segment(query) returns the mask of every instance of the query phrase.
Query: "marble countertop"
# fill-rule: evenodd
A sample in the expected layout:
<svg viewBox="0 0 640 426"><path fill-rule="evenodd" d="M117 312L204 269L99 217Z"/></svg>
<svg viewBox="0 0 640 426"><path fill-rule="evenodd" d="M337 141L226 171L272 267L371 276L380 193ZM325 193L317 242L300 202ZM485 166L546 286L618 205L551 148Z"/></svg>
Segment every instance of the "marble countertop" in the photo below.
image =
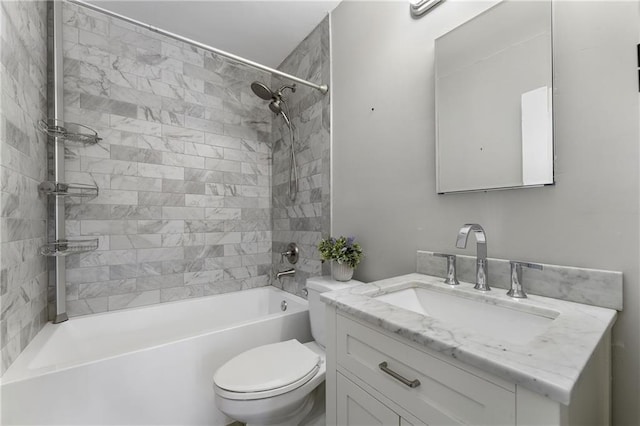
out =
<svg viewBox="0 0 640 426"><path fill-rule="evenodd" d="M616 314L614 310L532 295L525 299L514 300L506 295L504 290L498 289L484 293L473 289L473 284L461 282L459 286L453 287L443 284L442 278L413 273L337 291L321 294L321 300L350 315L396 334L439 353L480 369L566 405L570 402L572 389L604 334L615 322ZM533 312L553 312L556 317L549 324L545 332L524 343L515 343L480 335L460 327L455 327L433 318L374 299L374 297L410 287L423 287L430 290L447 293L504 307L517 306L518 310Z"/></svg>

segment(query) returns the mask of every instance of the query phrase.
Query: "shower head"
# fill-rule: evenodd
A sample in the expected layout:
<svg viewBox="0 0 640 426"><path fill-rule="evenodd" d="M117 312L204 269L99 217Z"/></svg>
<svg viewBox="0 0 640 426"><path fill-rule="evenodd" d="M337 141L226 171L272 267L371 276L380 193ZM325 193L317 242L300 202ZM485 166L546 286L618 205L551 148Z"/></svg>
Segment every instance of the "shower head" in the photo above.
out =
<svg viewBox="0 0 640 426"><path fill-rule="evenodd" d="M254 93L259 97L265 100L270 100L276 97L276 95L264 84L260 82L256 81L255 81L251 84L251 88Z"/></svg>
<svg viewBox="0 0 640 426"><path fill-rule="evenodd" d="M274 113L279 115L282 111L282 100L277 98L276 98L271 101L269 105L269 109Z"/></svg>
<svg viewBox="0 0 640 426"><path fill-rule="evenodd" d="M270 89L262 82L255 81L251 84L251 88L254 93L255 94L262 99L267 100L276 100L282 97L283 93L282 93L284 89L289 89L293 92L295 92L296 88L295 84L290 86L288 85L284 85L274 92Z"/></svg>
<svg viewBox="0 0 640 426"><path fill-rule="evenodd" d="M282 96L282 90L288 89L295 93L296 88L295 85L290 86L286 85L283 86L275 93L263 83L256 81L250 84L252 90L259 98L266 100L270 100L269 109L274 113L282 116L288 126L291 127L291 123L284 109L286 109L285 101ZM283 109L284 104L285 108Z"/></svg>

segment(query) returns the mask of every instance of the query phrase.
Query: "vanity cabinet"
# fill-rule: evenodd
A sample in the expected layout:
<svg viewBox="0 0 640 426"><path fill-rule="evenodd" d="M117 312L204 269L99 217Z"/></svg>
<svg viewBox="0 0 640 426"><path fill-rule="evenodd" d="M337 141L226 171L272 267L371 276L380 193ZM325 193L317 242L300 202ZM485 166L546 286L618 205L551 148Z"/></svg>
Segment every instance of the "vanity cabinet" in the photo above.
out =
<svg viewBox="0 0 640 426"><path fill-rule="evenodd" d="M344 426L373 425L398 426L400 423L400 416L391 409L345 377L339 373L337 375L337 402L338 406L337 413L337 423Z"/></svg>
<svg viewBox="0 0 640 426"><path fill-rule="evenodd" d="M571 404L566 406L508 381L458 361L454 358L419 345L409 340L338 311L334 306L327 306L327 424L346 425L416 425L420 424L531 425L609 424L608 390L609 376L601 374L608 366L608 333L587 367L583 376L574 390Z"/></svg>

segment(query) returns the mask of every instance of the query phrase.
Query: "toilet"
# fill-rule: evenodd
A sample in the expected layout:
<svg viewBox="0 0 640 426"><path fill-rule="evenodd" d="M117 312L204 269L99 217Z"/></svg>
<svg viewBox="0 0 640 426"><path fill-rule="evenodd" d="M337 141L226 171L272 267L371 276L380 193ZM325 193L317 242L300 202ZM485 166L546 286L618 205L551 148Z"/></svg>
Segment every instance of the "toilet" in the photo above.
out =
<svg viewBox="0 0 640 426"><path fill-rule="evenodd" d="M213 377L216 403L219 410L232 419L251 425L279 425L324 424L324 382L326 370L325 355L325 305L320 300L320 293L342 289L362 284L360 281L339 282L327 277L313 277L306 280L307 284L311 333L315 341L303 344L294 339L282 342L260 346L244 352L231 359L217 370Z"/></svg>

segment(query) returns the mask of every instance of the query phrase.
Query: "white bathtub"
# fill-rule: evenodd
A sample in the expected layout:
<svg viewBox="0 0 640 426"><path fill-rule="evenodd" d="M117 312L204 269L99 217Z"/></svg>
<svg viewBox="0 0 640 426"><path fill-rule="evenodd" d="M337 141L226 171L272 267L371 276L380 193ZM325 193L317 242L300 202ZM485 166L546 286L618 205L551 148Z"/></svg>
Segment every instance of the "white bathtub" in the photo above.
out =
<svg viewBox="0 0 640 426"><path fill-rule="evenodd" d="M305 300L273 287L265 287L245 291L127 310L74 318L59 325L47 324L3 376L1 387L1 407L2 425L25 424L53 425L223 425L231 421L215 408L212 378L215 370L230 358L254 346L295 338L302 342L311 341L307 304ZM287 310L281 311L281 302L286 300Z"/></svg>

